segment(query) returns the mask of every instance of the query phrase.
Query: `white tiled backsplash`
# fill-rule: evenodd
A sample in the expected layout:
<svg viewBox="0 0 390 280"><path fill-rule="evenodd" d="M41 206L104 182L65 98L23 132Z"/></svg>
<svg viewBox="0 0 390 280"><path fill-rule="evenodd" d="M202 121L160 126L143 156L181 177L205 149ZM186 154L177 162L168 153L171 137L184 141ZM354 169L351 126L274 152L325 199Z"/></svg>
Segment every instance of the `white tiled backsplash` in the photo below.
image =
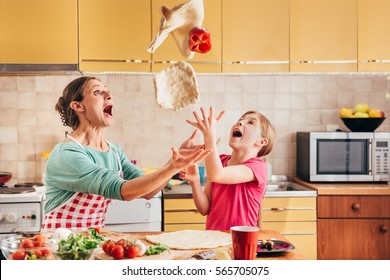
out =
<svg viewBox="0 0 390 280"><path fill-rule="evenodd" d="M194 129L184 121L193 118L192 112L202 106L207 107L214 106L217 112L223 109L227 111L217 131L221 139L218 145L219 153L231 153L227 144L230 127L244 112L250 109L259 110L269 118L276 128L277 142L273 151L268 157L272 165L274 174L295 175L295 131L325 131L328 125L336 124L345 129L338 115L338 109L342 107L353 107L357 103L364 102L385 112L386 116L390 116L390 100L385 98L387 87L387 74L364 74L337 74L235 75L211 75L201 74L197 76L201 99L195 104L175 112L157 107L155 100L152 74L133 75L109 74L98 76L107 86L113 95L116 124L107 129L107 136L109 140L119 143L125 150L130 159L136 159L139 167L161 167L171 156L170 146L178 147ZM52 76L0 76L0 170L12 172L14 177L10 183L39 181L41 176L40 163L41 152L52 150L56 142L63 140L65 131L70 129L63 126L54 106L64 87L77 76L54 75ZM377 131L390 131L388 118ZM201 141L200 134L197 140Z"/></svg>

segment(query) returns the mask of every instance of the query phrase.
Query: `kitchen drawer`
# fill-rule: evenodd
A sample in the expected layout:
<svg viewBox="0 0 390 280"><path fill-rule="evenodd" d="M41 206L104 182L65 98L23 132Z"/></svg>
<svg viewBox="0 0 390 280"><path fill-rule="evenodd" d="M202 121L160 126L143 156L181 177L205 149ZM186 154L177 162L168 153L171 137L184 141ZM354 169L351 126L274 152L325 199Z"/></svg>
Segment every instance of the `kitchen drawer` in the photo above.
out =
<svg viewBox="0 0 390 280"><path fill-rule="evenodd" d="M194 202L192 198L188 199L164 199L164 209L165 211L170 210L195 210L197 209Z"/></svg>
<svg viewBox="0 0 390 280"><path fill-rule="evenodd" d="M370 196L366 195L362 196L358 195L336 196L327 195L323 196L318 196L318 218L390 218L390 196Z"/></svg>
<svg viewBox="0 0 390 280"><path fill-rule="evenodd" d="M205 224L203 223L197 224L193 223L195 224L186 223L188 224L165 224L164 227L164 231L172 231L189 230L187 229L194 230L205 230L206 228Z"/></svg>
<svg viewBox="0 0 390 280"><path fill-rule="evenodd" d="M264 209L263 207L262 214L262 222L273 221L281 221L285 222L292 221L316 221L316 211L315 209L311 210L293 209L293 210L286 208Z"/></svg>
<svg viewBox="0 0 390 280"><path fill-rule="evenodd" d="M281 197L273 198L267 197L263 199L262 209L273 208L279 208L284 207L290 209L316 209L316 197Z"/></svg>
<svg viewBox="0 0 390 280"><path fill-rule="evenodd" d="M170 212L166 211L164 213L164 223L168 224L171 223L205 223L206 221L206 217L208 216L202 216L199 212L195 211L174 211Z"/></svg>
<svg viewBox="0 0 390 280"><path fill-rule="evenodd" d="M317 230L317 223L315 222L264 222L261 229L264 230L276 230L283 234L315 234Z"/></svg>

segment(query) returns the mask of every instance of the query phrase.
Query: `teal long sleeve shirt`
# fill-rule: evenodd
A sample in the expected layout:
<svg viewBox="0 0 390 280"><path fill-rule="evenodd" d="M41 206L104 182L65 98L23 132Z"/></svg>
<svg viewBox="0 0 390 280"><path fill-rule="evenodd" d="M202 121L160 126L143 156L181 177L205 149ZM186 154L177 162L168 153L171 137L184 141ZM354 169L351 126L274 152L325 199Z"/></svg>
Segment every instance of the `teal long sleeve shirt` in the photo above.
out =
<svg viewBox="0 0 390 280"><path fill-rule="evenodd" d="M124 182L143 175L143 172L136 166L129 161L124 152L117 144L111 144L108 152L103 152L83 145L84 149L74 142L61 142L56 145L52 151L48 160L46 170L46 196L45 211L46 213L66 202L75 192L81 192L91 194L100 195L112 199L123 200L120 193L121 187ZM122 169L125 178L121 178L119 174L120 168L117 157L118 153Z"/></svg>

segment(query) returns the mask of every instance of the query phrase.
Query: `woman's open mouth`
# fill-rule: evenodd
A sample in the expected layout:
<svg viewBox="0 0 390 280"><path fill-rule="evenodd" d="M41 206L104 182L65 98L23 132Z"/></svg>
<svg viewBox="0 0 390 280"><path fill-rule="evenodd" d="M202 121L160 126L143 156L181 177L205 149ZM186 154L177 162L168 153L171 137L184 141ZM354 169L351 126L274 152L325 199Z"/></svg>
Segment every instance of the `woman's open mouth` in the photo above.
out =
<svg viewBox="0 0 390 280"><path fill-rule="evenodd" d="M103 111L104 113L105 114L109 114L107 115L112 116L113 108L113 107L114 106L110 105L106 107L105 107Z"/></svg>

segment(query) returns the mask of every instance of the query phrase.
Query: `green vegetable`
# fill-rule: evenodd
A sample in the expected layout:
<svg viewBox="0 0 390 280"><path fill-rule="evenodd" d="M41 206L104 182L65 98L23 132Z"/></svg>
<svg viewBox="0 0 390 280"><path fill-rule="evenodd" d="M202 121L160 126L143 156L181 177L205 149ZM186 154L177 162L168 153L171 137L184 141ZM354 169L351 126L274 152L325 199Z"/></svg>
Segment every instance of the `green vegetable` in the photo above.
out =
<svg viewBox="0 0 390 280"><path fill-rule="evenodd" d="M56 254L60 259L65 260L83 260L89 257L93 249L97 248L100 243L104 241L104 237L100 235L93 229L88 229L89 235L85 236L81 234L70 234L67 239L62 239L58 244L58 249Z"/></svg>
<svg viewBox="0 0 390 280"><path fill-rule="evenodd" d="M156 255L161 253L169 249L169 247L163 244L158 244L155 246L151 246L146 250L146 254L147 256L152 255Z"/></svg>

